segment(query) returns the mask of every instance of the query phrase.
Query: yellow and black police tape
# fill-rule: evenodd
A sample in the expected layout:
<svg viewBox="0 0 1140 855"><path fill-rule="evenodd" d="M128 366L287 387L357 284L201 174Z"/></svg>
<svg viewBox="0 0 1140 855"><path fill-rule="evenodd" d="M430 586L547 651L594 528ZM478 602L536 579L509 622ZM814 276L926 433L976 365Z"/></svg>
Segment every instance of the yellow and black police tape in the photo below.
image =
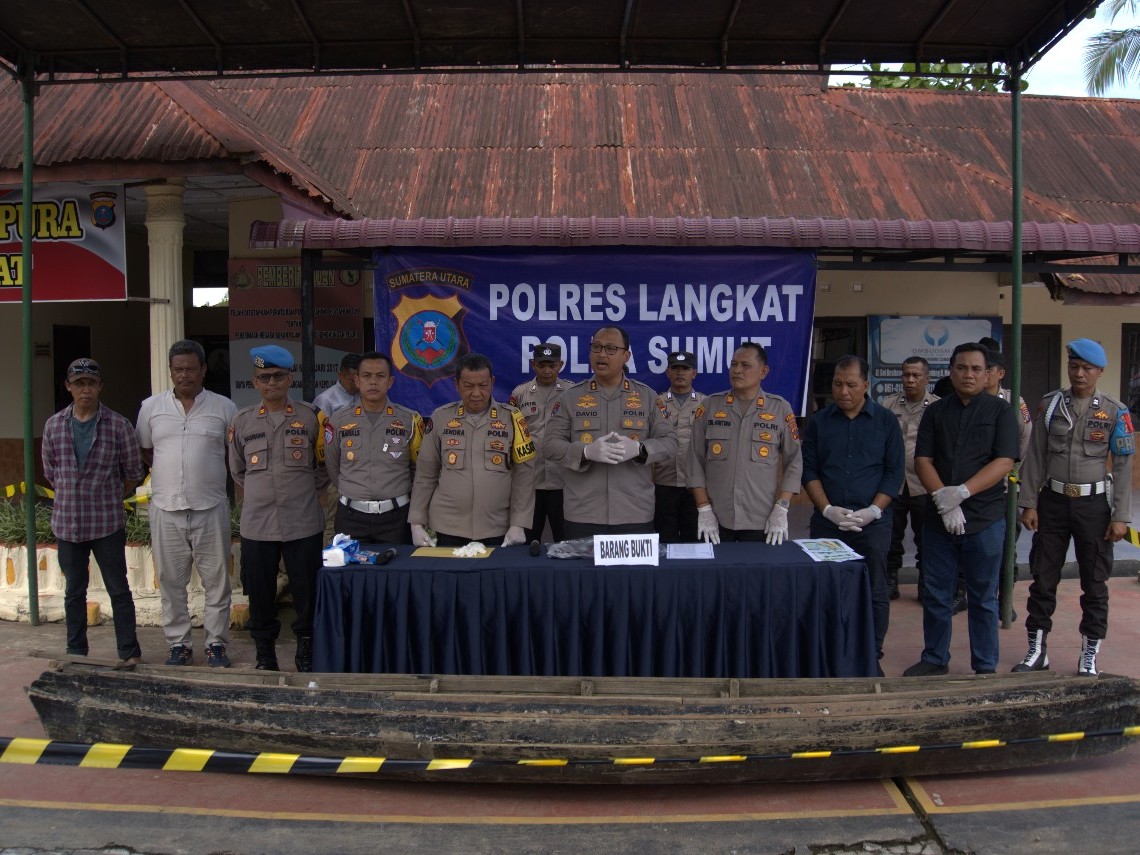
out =
<svg viewBox="0 0 1140 855"><path fill-rule="evenodd" d="M130 510L132 505L145 504L149 502L149 494L136 494L125 498L123 503L127 510ZM6 499L14 498L17 492L23 495L27 492L26 483L22 481L17 484L7 485L4 489ZM50 488L37 484L33 486L35 495L43 498L54 499L55 495L54 491ZM150 480L149 473L141 484L149 484Z"/></svg>
<svg viewBox="0 0 1140 855"><path fill-rule="evenodd" d="M457 758L413 759L355 756L335 758L271 752L248 753L189 748L167 749L108 743L71 743L32 738L0 737L0 763L31 765L54 765L107 769L144 769L169 771L325 775L376 773L383 769L386 774L448 772L495 767L521 767L558 768L580 766L609 766L613 767L699 765L751 763L778 760L823 760L833 758L963 750L999 749L1004 747L1077 741L1108 737L1140 737L1140 725L1094 731L1081 731L1003 740L994 739L924 745L902 745L854 749L823 749L763 754L718 755L686 757L618 757L602 759L537 758L512 760Z"/></svg>

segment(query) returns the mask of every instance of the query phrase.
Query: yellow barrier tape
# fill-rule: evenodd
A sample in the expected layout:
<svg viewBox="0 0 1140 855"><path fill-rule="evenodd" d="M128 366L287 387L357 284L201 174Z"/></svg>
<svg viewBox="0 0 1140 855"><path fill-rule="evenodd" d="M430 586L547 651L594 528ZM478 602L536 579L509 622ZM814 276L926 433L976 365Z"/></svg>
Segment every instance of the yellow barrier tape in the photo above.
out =
<svg viewBox="0 0 1140 855"><path fill-rule="evenodd" d="M613 758L613 765L651 765L655 763L655 758Z"/></svg>
<svg viewBox="0 0 1140 855"><path fill-rule="evenodd" d="M294 754L270 753L260 753L249 768L249 772L271 774L289 772L300 755Z"/></svg>
<svg viewBox="0 0 1140 855"><path fill-rule="evenodd" d="M569 760L562 758L548 758L546 759L526 759L518 761L518 765L525 766L548 767L559 767L569 765Z"/></svg>
<svg viewBox="0 0 1140 855"><path fill-rule="evenodd" d="M1001 747L1005 746L1007 743L1001 740L992 739L994 740L982 740L962 743L962 749L985 749Z"/></svg>
<svg viewBox="0 0 1140 855"><path fill-rule="evenodd" d="M200 772L205 768L206 764L215 752L211 750L193 749L180 748L175 750L162 767L164 771L181 771Z"/></svg>
<svg viewBox="0 0 1140 855"><path fill-rule="evenodd" d="M699 757L699 763L723 763L742 762L747 759L747 755L712 755Z"/></svg>
<svg viewBox="0 0 1140 855"><path fill-rule="evenodd" d="M45 748L50 744L51 740L27 738L14 738L0 757L0 762L16 764L34 764L38 762Z"/></svg>
<svg viewBox="0 0 1140 855"><path fill-rule="evenodd" d="M80 763L80 767L89 768L117 768L132 746L127 745L104 743L95 743Z"/></svg>
<svg viewBox="0 0 1140 855"><path fill-rule="evenodd" d="M427 767L427 771L449 770L456 769L466 769L473 763L473 759L456 759L438 758L430 761Z"/></svg>
<svg viewBox="0 0 1140 855"><path fill-rule="evenodd" d="M385 761L385 758L358 757L345 757L336 771L339 773L373 773L379 770Z"/></svg>
<svg viewBox="0 0 1140 855"><path fill-rule="evenodd" d="M1049 735L1047 738L1049 742L1055 742L1078 741L1084 738L1084 732L1074 732L1069 733Z"/></svg>
<svg viewBox="0 0 1140 855"><path fill-rule="evenodd" d="M921 747L917 745L907 745L903 746L890 746L876 749L877 752L885 754L893 754L914 753L920 751Z"/></svg>
<svg viewBox="0 0 1140 855"><path fill-rule="evenodd" d="M13 484L7 485L4 489L7 498L13 498L17 492L24 495L26 492L26 482L21 481L19 484ZM36 484L34 487L34 493L38 496L54 499L54 491L49 488Z"/></svg>
<svg viewBox="0 0 1140 855"><path fill-rule="evenodd" d="M824 759L829 758L833 752L829 751L817 751L795 752L790 756L794 759Z"/></svg>

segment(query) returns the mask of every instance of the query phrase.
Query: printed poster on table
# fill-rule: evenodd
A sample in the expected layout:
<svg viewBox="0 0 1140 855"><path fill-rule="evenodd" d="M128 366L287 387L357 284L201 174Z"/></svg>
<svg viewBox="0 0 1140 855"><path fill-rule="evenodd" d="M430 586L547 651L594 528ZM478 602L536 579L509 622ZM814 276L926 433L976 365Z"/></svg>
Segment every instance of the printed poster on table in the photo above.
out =
<svg viewBox="0 0 1140 855"><path fill-rule="evenodd" d="M659 391L669 386L664 374L669 353L680 349L696 354L698 370L695 388L706 393L728 389L728 363L742 341L758 341L767 349L772 370L763 388L787 398L796 412L803 412L814 312L815 256L807 251L736 248L694 250L633 247L548 248L497 247L459 250L387 248L375 251L376 348L392 355L398 374L391 398L424 413L458 397L453 380L458 360L469 351L487 355L494 365L496 399L505 401L514 387L531 375L529 361L534 345L550 340L562 346L562 378L572 383L589 377L589 343L594 332L603 325L620 325L631 339L630 375Z"/></svg>

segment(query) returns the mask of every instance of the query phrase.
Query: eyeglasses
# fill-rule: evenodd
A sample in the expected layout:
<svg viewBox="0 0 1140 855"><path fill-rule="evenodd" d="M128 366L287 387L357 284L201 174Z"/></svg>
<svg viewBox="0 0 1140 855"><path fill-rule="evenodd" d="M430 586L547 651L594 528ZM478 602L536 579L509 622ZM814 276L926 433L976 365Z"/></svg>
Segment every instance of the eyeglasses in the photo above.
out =
<svg viewBox="0 0 1140 855"><path fill-rule="evenodd" d="M625 351L627 348L614 345L595 343L591 343L590 348L590 353L597 354L604 353L609 356L613 356L620 351Z"/></svg>
<svg viewBox="0 0 1140 855"><path fill-rule="evenodd" d="M261 374L254 377L255 381L267 384L285 382L290 376L290 372L274 372Z"/></svg>

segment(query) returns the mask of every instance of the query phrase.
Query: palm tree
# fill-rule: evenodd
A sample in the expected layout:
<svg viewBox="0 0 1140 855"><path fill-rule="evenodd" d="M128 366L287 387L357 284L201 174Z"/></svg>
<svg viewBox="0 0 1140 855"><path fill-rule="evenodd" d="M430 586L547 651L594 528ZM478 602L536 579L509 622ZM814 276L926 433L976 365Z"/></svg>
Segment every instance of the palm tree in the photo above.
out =
<svg viewBox="0 0 1140 855"><path fill-rule="evenodd" d="M1086 89L1090 95L1101 95L1115 84L1126 85L1131 78L1140 82L1140 26L1118 30L1109 29L1090 38L1085 51L1085 71ZM1140 7L1138 0L1109 0L1101 7L1103 16L1110 24L1126 7L1134 16Z"/></svg>

